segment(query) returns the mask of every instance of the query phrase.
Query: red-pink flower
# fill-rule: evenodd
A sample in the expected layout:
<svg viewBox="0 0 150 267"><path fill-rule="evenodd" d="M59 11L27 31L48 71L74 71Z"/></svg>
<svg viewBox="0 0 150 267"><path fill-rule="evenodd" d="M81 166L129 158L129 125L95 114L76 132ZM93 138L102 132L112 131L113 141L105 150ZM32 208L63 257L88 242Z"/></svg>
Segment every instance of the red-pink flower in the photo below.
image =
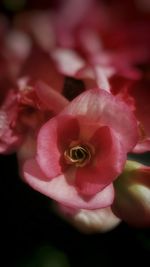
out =
<svg viewBox="0 0 150 267"><path fill-rule="evenodd" d="M36 158L30 160L25 163L24 170L24 175L25 179L33 188L67 206L78 208L93 209L109 206L112 202L114 196L112 182L121 172L126 160L126 154L135 146L137 139L137 129L136 120L126 105L104 90L96 89L92 89L80 95L76 98L57 116L48 121L41 129L38 136L37 145L37 151Z"/></svg>

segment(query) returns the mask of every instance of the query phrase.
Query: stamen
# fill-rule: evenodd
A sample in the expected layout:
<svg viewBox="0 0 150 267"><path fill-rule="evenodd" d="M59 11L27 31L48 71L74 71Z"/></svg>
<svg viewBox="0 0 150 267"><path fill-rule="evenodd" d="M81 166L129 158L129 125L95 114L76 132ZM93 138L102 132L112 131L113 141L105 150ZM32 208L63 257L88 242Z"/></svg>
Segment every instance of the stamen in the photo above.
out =
<svg viewBox="0 0 150 267"><path fill-rule="evenodd" d="M91 152L88 146L86 145L77 145L73 147L71 147L64 152L64 155L66 160L68 164L73 164L78 167L80 167L84 166L90 161L91 157Z"/></svg>

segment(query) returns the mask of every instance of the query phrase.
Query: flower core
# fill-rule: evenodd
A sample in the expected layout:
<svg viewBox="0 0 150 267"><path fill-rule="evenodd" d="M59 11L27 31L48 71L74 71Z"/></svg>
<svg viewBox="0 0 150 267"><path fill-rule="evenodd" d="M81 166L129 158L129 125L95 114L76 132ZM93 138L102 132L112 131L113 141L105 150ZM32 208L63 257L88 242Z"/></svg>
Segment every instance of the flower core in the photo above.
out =
<svg viewBox="0 0 150 267"><path fill-rule="evenodd" d="M64 155L65 159L66 160L68 164L72 164L78 167L80 167L84 166L90 161L91 157L91 152L88 146L86 145L79 144L79 145L69 147L66 151L65 149Z"/></svg>

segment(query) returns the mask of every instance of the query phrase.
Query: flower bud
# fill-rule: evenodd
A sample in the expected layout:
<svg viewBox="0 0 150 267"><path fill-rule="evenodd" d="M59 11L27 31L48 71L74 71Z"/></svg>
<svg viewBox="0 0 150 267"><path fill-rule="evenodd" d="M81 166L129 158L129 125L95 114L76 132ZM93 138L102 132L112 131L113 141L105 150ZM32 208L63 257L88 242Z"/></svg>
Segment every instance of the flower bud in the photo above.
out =
<svg viewBox="0 0 150 267"><path fill-rule="evenodd" d="M114 183L115 191L115 199L112 208L113 211L116 215L129 224L136 227L150 227L150 167L141 164L137 162L131 161L127 161L124 171Z"/></svg>
<svg viewBox="0 0 150 267"><path fill-rule="evenodd" d="M112 230L116 227L118 226L121 221L118 217L115 216L110 207L99 209L93 210L79 209L75 209L64 206L60 204L56 204L54 209L57 213L57 214L63 218L71 224L81 232L85 234L102 233L104 233Z"/></svg>

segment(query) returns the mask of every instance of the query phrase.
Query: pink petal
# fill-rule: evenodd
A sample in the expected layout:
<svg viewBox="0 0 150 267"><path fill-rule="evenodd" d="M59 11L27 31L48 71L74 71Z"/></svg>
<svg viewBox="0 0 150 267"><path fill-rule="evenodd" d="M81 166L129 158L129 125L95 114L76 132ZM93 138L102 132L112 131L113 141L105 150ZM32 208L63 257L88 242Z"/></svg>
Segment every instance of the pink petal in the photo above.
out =
<svg viewBox="0 0 150 267"><path fill-rule="evenodd" d="M68 100L55 90L48 86L48 85L41 81L39 81L35 86L35 90L39 98L43 103L47 109L51 110L56 114L60 112L69 102Z"/></svg>
<svg viewBox="0 0 150 267"><path fill-rule="evenodd" d="M141 142L137 143L137 144L132 151L134 153L143 153L147 151L150 151L150 138L146 138L146 139L142 141L144 142Z"/></svg>
<svg viewBox="0 0 150 267"><path fill-rule="evenodd" d="M67 178L63 175L58 176L54 179L48 181L47 179L41 170L36 161L32 160L30 160L25 163L24 168L24 178L25 180L31 187L45 195L67 206L76 208L91 209L103 208L104 207L110 206L113 201L114 195L113 187L112 184L108 186L102 191L91 198L85 198L80 195L76 190L74 186L69 182L69 178ZM66 175L70 177L70 178L74 175L70 169Z"/></svg>
<svg viewBox="0 0 150 267"><path fill-rule="evenodd" d="M95 155L93 155L93 160L87 165L83 167L78 167L76 175L76 185L79 191L83 194L87 195L91 195L96 193L100 191L109 184L122 172L126 159L126 154L124 151L124 149L117 138L115 132L107 127L100 127L95 133L92 137L89 143L95 148Z"/></svg>
<svg viewBox="0 0 150 267"><path fill-rule="evenodd" d="M122 144L123 144L127 151L130 151L135 145L137 141L137 123L135 118L133 114L127 105L110 94L104 90L98 89L93 89L85 92L81 94L72 101L64 110L61 114L66 114L81 117L87 117L87 123L97 123L101 126L105 125L110 127L115 130Z"/></svg>
<svg viewBox="0 0 150 267"><path fill-rule="evenodd" d="M53 178L57 176L62 173L62 168L64 168L65 164L63 163L62 156L64 152L66 147L69 145L72 140L76 140L78 139L79 131L79 127L78 123L76 119L70 116L58 116L54 118L53 118L46 123L41 129L39 133L37 144L37 160L40 167L47 177L48 176L49 178Z"/></svg>

